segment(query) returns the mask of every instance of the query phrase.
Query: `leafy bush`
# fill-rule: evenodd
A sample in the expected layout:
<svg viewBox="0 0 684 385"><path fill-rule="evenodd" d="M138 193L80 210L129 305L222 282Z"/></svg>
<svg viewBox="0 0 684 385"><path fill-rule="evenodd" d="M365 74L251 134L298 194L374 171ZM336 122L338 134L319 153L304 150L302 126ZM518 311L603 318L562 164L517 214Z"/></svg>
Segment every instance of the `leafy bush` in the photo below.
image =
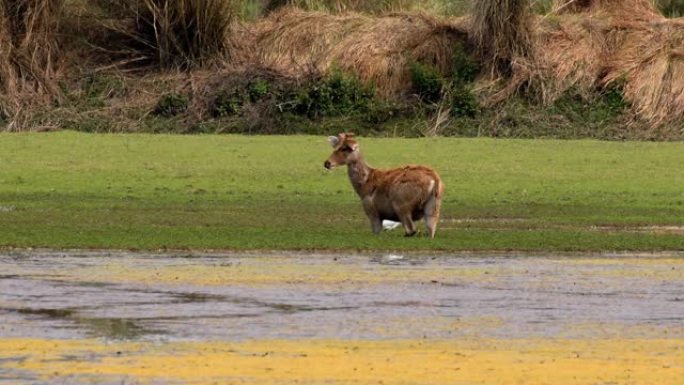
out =
<svg viewBox="0 0 684 385"><path fill-rule="evenodd" d="M450 91L451 111L452 116L457 117L474 117L480 112L480 104L467 85L460 83L454 83L452 86Z"/></svg>
<svg viewBox="0 0 684 385"><path fill-rule="evenodd" d="M412 82L413 92L420 97L422 101L429 103L436 103L441 99L444 86L444 81L443 77L436 68L417 62L412 62L409 68Z"/></svg>
<svg viewBox="0 0 684 385"><path fill-rule="evenodd" d="M624 99L621 85L616 83L607 87L599 95L588 97L581 93L574 90L570 90L557 100L553 104L549 109L555 114L561 114L571 121L586 124L592 124L611 121L620 115L628 105Z"/></svg>
<svg viewBox="0 0 684 385"><path fill-rule="evenodd" d="M479 72L479 68L476 62L469 57L461 50L457 50L461 54L455 54L453 77L451 80L444 79L436 68L419 63L414 63L410 66L414 92L419 95L421 100L426 103L437 103L447 98L446 102L450 105L452 114L455 117L467 116L471 117L476 115L479 110L479 103L471 91L469 84Z"/></svg>
<svg viewBox="0 0 684 385"><path fill-rule="evenodd" d="M101 107L105 105L105 99L109 99L115 97L125 96L127 89L125 82L120 77L98 74L88 74L83 80L81 85L82 91L82 97L85 99L78 102L81 103L85 103L86 106L95 107Z"/></svg>
<svg viewBox="0 0 684 385"><path fill-rule="evenodd" d="M671 18L675 18L684 16L684 0L659 0L658 4L661 11L665 16Z"/></svg>
<svg viewBox="0 0 684 385"><path fill-rule="evenodd" d="M473 57L469 55L461 45L457 45L454 50L453 57L453 65L452 76L454 80L464 83L469 83L474 81L480 71L480 65Z"/></svg>
<svg viewBox="0 0 684 385"><path fill-rule="evenodd" d="M269 93L270 87L269 82L263 79L258 79L248 84L248 90L249 98L251 102L257 102L263 99Z"/></svg>
<svg viewBox="0 0 684 385"><path fill-rule="evenodd" d="M619 81L610 84L603 89L600 94L602 101L606 106L610 110L615 113L619 113L629 106L627 102L624 98L624 81Z"/></svg>
<svg viewBox="0 0 684 385"><path fill-rule="evenodd" d="M215 117L224 117L239 114L242 109L245 102L245 97L238 89L221 91L214 100L211 107L211 114Z"/></svg>
<svg viewBox="0 0 684 385"><path fill-rule="evenodd" d="M327 75L320 79L314 80L297 91L285 92L284 99L280 104L285 111L314 118L326 116L336 116L367 111L374 98L374 86L364 83L354 76L346 74L339 70L333 70Z"/></svg>
<svg viewBox="0 0 684 385"><path fill-rule="evenodd" d="M187 96L180 94L171 93L173 94L168 94L161 97L154 111L155 114L165 117L171 117L176 116L182 113L186 112L189 106L189 100Z"/></svg>

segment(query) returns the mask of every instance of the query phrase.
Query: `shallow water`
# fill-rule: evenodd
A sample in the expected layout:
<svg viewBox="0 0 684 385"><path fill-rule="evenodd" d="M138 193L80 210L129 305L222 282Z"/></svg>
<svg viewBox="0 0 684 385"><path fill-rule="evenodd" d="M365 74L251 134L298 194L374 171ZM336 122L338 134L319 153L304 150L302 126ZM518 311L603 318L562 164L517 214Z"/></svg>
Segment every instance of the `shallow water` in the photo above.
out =
<svg viewBox="0 0 684 385"><path fill-rule="evenodd" d="M601 340L684 341L684 259L681 255L659 256L564 256L560 257L460 255L451 256L292 254L155 254L120 252L71 252L23 251L0 253L0 336L7 352L0 356L0 382L24 381L32 383L93 382L95 378L121 384L121 376L92 377L93 373L46 376L45 372L55 368L39 360L40 349L57 354L60 362L106 345L176 346L180 344L248 344L260 340L268 345L276 341L337 341L359 343L393 343L397 341L481 341L485 346L492 341L594 341ZM59 341L60 347L38 348L45 341ZM17 351L33 352L23 357Z"/></svg>
<svg viewBox="0 0 684 385"><path fill-rule="evenodd" d="M471 334L490 337L598 337L631 328L644 328L638 333L665 333L684 337L684 260L673 258L615 258L465 257L290 255L218 255L184 256L141 254L24 252L0 255L0 337L148 339L153 338L192 340L216 339L291 338L443 338ZM612 325L611 331L578 327L579 325Z"/></svg>

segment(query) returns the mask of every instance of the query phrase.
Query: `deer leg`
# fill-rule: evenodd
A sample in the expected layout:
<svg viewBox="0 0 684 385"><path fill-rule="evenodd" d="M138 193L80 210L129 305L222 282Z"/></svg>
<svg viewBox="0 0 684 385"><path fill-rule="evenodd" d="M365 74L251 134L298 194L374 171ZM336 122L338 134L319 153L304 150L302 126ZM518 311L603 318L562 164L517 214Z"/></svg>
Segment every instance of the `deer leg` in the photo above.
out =
<svg viewBox="0 0 684 385"><path fill-rule="evenodd" d="M412 214L410 210L403 210L402 207L395 203L393 206L395 213L399 220L402 224L405 230L405 236L410 237L416 234L415 225L412 218Z"/></svg>
<svg viewBox="0 0 684 385"><path fill-rule="evenodd" d="M364 199L362 202L365 214L366 214L370 222L372 231L375 234L380 234L382 230L382 221L371 199Z"/></svg>
<svg viewBox="0 0 684 385"><path fill-rule="evenodd" d="M424 211L424 218L425 224L427 228L429 237L434 238L437 226L439 220L441 200L437 199L436 197L432 197L426 204Z"/></svg>
<svg viewBox="0 0 684 385"><path fill-rule="evenodd" d="M369 219L371 224L372 232L375 234L380 234L382 230L382 220L377 216L370 216L369 214Z"/></svg>
<svg viewBox="0 0 684 385"><path fill-rule="evenodd" d="M409 213L405 215L401 215L399 218L405 230L405 235L406 237L410 237L416 234L415 225L411 216L411 213Z"/></svg>
<svg viewBox="0 0 684 385"><path fill-rule="evenodd" d="M402 223L405 229L405 237L410 237L415 235L416 233L414 221L409 217L402 219Z"/></svg>

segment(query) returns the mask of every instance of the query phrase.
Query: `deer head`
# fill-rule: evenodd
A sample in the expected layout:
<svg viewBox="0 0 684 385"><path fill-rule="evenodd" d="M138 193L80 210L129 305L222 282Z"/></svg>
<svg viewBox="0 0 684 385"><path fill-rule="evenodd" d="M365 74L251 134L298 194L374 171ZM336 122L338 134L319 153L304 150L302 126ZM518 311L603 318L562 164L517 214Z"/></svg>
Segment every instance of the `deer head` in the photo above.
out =
<svg viewBox="0 0 684 385"><path fill-rule="evenodd" d="M358 149L358 143L353 138L354 133L341 133L337 136L330 136L328 139L331 145L334 149L333 153L330 156L324 163L324 168L329 169L342 165L346 165L354 162L358 160L360 156Z"/></svg>

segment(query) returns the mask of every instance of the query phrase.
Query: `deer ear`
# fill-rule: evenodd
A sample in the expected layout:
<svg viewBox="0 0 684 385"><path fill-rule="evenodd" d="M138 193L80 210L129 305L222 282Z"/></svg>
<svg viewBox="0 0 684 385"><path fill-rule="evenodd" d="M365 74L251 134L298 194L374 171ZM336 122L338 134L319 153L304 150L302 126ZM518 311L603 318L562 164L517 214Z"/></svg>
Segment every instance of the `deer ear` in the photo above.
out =
<svg viewBox="0 0 684 385"><path fill-rule="evenodd" d="M328 139L329 142L334 149L340 142L340 139L336 136L329 136Z"/></svg>

